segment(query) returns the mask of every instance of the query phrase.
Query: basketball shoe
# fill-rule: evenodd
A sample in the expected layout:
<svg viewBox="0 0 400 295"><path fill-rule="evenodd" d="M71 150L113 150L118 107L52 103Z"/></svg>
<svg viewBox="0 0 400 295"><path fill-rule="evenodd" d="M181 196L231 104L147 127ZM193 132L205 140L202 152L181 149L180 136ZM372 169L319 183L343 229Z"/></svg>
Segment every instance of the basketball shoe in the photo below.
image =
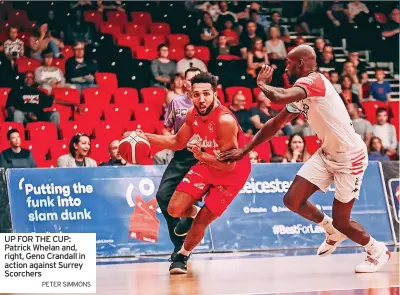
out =
<svg viewBox="0 0 400 295"><path fill-rule="evenodd" d="M171 275L172 274L186 274L187 272L187 262L189 258L189 256L186 256L179 253L177 253L173 258L169 270Z"/></svg>
<svg viewBox="0 0 400 295"><path fill-rule="evenodd" d="M332 224L330 224L331 226L330 230L327 231L325 235L326 237L325 239L319 248L318 247L317 254L322 257L326 256L334 252L340 243L347 239L346 235L343 234L335 229ZM329 234L328 231L334 233Z"/></svg>
<svg viewBox="0 0 400 295"><path fill-rule="evenodd" d="M379 271L389 260L391 256L390 252L384 243L380 242L379 241L377 246L374 250L366 252L367 256L365 260L355 268L355 272L358 273L371 273Z"/></svg>
<svg viewBox="0 0 400 295"><path fill-rule="evenodd" d="M175 228L174 227L174 232L176 236L183 237L181 236L186 236L193 222L193 218L180 218L180 219Z"/></svg>

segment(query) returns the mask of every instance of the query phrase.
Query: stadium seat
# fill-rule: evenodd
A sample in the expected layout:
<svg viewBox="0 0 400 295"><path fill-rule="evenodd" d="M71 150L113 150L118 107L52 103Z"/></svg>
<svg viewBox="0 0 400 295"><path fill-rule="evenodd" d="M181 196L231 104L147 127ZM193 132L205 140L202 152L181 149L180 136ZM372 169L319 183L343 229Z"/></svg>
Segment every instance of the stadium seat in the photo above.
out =
<svg viewBox="0 0 400 295"><path fill-rule="evenodd" d="M84 13L84 17L85 21L93 23L98 27L103 23L103 16L102 12L94 11L85 11Z"/></svg>
<svg viewBox="0 0 400 295"><path fill-rule="evenodd" d="M25 73L29 71L30 71L34 72L36 68L41 66L40 61L33 59L24 57L24 58L17 59L16 64L18 69L18 73Z"/></svg>
<svg viewBox="0 0 400 295"><path fill-rule="evenodd" d="M219 55L215 58L218 60L240 60L240 57L233 55L227 54L223 54L225 55Z"/></svg>
<svg viewBox="0 0 400 295"><path fill-rule="evenodd" d="M46 141L40 140L37 140L33 141L21 141L21 147L31 151L33 157L38 167L39 166L40 167L42 162L47 159L46 158L46 157L49 152L49 146Z"/></svg>
<svg viewBox="0 0 400 295"><path fill-rule="evenodd" d="M110 103L112 96L112 92L110 91L105 87L101 88L87 88L82 90L83 102L85 104L89 106L91 105L95 105L104 106Z"/></svg>
<svg viewBox="0 0 400 295"><path fill-rule="evenodd" d="M79 104L80 102L80 94L78 90L70 88L56 88L52 90L52 95L57 99L76 104Z"/></svg>
<svg viewBox="0 0 400 295"><path fill-rule="evenodd" d="M258 146L254 149L258 154L259 159L263 160L268 163L270 162L271 154L271 148L270 143L271 142L267 141Z"/></svg>
<svg viewBox="0 0 400 295"><path fill-rule="evenodd" d="M100 88L104 88L110 91L114 91L117 87L118 89L118 82L116 74L114 73L97 72L95 75L96 80L97 84Z"/></svg>
<svg viewBox="0 0 400 295"><path fill-rule="evenodd" d="M29 44L29 40L32 35L31 33L27 32L23 32L19 34L18 37L20 39L25 43L23 44Z"/></svg>
<svg viewBox="0 0 400 295"><path fill-rule="evenodd" d="M160 118L160 113L159 108L157 108L150 106L146 106L145 104L141 103L139 104L138 104L134 110L134 116L135 120L145 120L152 121L150 120L158 121Z"/></svg>
<svg viewBox="0 0 400 295"><path fill-rule="evenodd" d="M102 108L100 106L96 105L92 105L88 106L89 105L82 104L81 106L80 104L81 110L82 110L80 114L75 112L74 115L74 121L78 123L84 123L89 121L93 123L93 124L97 124L100 120L102 116L103 112Z"/></svg>
<svg viewBox="0 0 400 295"><path fill-rule="evenodd" d="M322 141L317 137L319 136L306 136L305 139L306 146L308 153L312 155L313 154L321 147L322 143Z"/></svg>
<svg viewBox="0 0 400 295"><path fill-rule="evenodd" d="M106 13L107 19L107 20L109 23L118 24L125 24L128 22L128 18L126 13L125 12L113 11L109 11Z"/></svg>
<svg viewBox="0 0 400 295"><path fill-rule="evenodd" d="M157 49L157 46L166 42L165 36L163 35L149 34L147 34L143 36L144 44L145 47L156 47Z"/></svg>
<svg viewBox="0 0 400 295"><path fill-rule="evenodd" d="M182 60L180 59L184 58L184 48L179 46L180 47L177 47L173 45L169 47L169 56L168 54L169 59L177 61Z"/></svg>
<svg viewBox="0 0 400 295"><path fill-rule="evenodd" d="M162 131L164 128L164 120L159 120L157 124L156 129L157 134L161 134L162 136Z"/></svg>
<svg viewBox="0 0 400 295"><path fill-rule="evenodd" d="M45 141L52 142L58 140L58 136L57 129L55 124L51 122L43 122L39 121L41 122L32 122L27 124L26 129L28 132L28 138L32 141L37 141L41 140L46 139Z"/></svg>
<svg viewBox="0 0 400 295"><path fill-rule="evenodd" d="M29 22L28 16L26 11L22 10L13 10L8 13L8 22L12 25L20 27L25 27L25 25L28 21Z"/></svg>
<svg viewBox="0 0 400 295"><path fill-rule="evenodd" d="M66 59L64 58L65 59L60 59L54 58L52 64L54 66L60 68L63 73L65 73L65 67Z"/></svg>
<svg viewBox="0 0 400 295"><path fill-rule="evenodd" d="M0 88L0 108L3 107L5 107L8 97L9 92L11 91L11 88Z"/></svg>
<svg viewBox="0 0 400 295"><path fill-rule="evenodd" d="M170 26L168 23L156 22L150 24L150 33L156 35L161 35L166 36L170 34L171 32Z"/></svg>
<svg viewBox="0 0 400 295"><path fill-rule="evenodd" d="M163 105L167 92L164 88L152 87L147 87L149 88L144 88L140 90L140 92L142 99L143 103L148 106L161 107Z"/></svg>
<svg viewBox="0 0 400 295"><path fill-rule="evenodd" d="M111 23L107 22L108 23L102 23L100 26L100 31L103 33L112 35L115 39L116 39L118 35L119 35L123 32L122 28L124 27L120 24Z"/></svg>
<svg viewBox="0 0 400 295"><path fill-rule="evenodd" d="M378 101L367 101L362 104L362 106L363 108L368 121L372 122L371 123L371 124L375 124L376 122L376 111L377 109L382 107L387 109L388 105L384 102Z"/></svg>
<svg viewBox="0 0 400 295"><path fill-rule="evenodd" d="M62 50L62 54L64 55L64 59L65 61L69 58L73 56L74 56L74 55L73 51L72 46L66 45L65 46Z"/></svg>
<svg viewBox="0 0 400 295"><path fill-rule="evenodd" d="M270 104L270 109L274 110L278 112L284 108L284 105L282 104L278 104L271 101ZM257 87L255 88L253 88L253 92L255 103L254 107L258 105L258 98L261 91L261 89Z"/></svg>
<svg viewBox="0 0 400 295"><path fill-rule="evenodd" d="M51 107L44 109L46 112L51 111L58 111L60 115L60 122L66 122L70 120L73 116L73 114L72 110L70 106L68 106L57 104L53 104Z"/></svg>
<svg viewBox="0 0 400 295"><path fill-rule="evenodd" d="M253 100L252 92L251 89L244 87L229 87L225 89L225 91L227 95L227 102L229 102L231 103L233 98L235 94L240 93L244 95L246 99L246 108L250 108L252 104Z"/></svg>
<svg viewBox="0 0 400 295"><path fill-rule="evenodd" d="M210 51L208 47L204 46L196 46L195 49L195 57L201 60L207 64L209 62L210 58Z"/></svg>
<svg viewBox="0 0 400 295"><path fill-rule="evenodd" d="M148 87L152 78L153 78L151 71L151 61L147 60L133 59L130 63L130 67L127 68L123 75L119 75L119 80L121 87L141 88Z"/></svg>
<svg viewBox="0 0 400 295"><path fill-rule="evenodd" d="M139 119L141 120L137 120L129 122L125 125L124 126L125 131L134 131L138 129L140 129L144 132L149 133L156 133L157 129L157 124L154 122L158 122L158 121L146 119Z"/></svg>
<svg viewBox="0 0 400 295"><path fill-rule="evenodd" d="M184 34L169 34L168 36L167 34L167 39L169 46L177 47L181 47L183 48L186 44L190 43L190 39L188 35Z"/></svg>
<svg viewBox="0 0 400 295"><path fill-rule="evenodd" d="M122 136L124 129L122 122L117 121L111 122L113 121L103 121L95 125L94 131L94 135L96 140L99 140L103 142L109 142L109 141L118 139Z"/></svg>
<svg viewBox="0 0 400 295"><path fill-rule="evenodd" d="M119 105L123 105L134 108L139 102L139 100L138 91L134 88L118 88L114 90L114 92L113 99L115 104Z"/></svg>
<svg viewBox="0 0 400 295"><path fill-rule="evenodd" d="M117 44L120 46L125 46L129 47L132 51L133 52L135 52L136 48L140 46L141 46L141 37L127 34L121 34L117 36Z"/></svg>
<svg viewBox="0 0 400 295"><path fill-rule="evenodd" d="M24 127L23 123L7 122L2 122L4 123L0 123L0 142L4 142L5 140L7 143L7 132L11 129L17 129L20 134L21 140L24 140L25 138L25 134Z"/></svg>
<svg viewBox="0 0 400 295"><path fill-rule="evenodd" d="M67 139L69 140L59 140L53 144L50 148L50 152L49 153L50 159L56 163L57 159L61 156L69 153L69 142L71 138Z"/></svg>
<svg viewBox="0 0 400 295"><path fill-rule="evenodd" d="M52 159L46 159L43 161L37 161L35 160L38 167L41 168L55 168L56 166L57 161Z"/></svg>
<svg viewBox="0 0 400 295"><path fill-rule="evenodd" d="M140 11L142 12L131 12L131 17L133 22L139 24L149 26L152 22L152 18L150 13L148 12Z"/></svg>
<svg viewBox="0 0 400 295"><path fill-rule="evenodd" d="M91 140L90 148L90 152L88 156L92 158L96 161L98 165L102 162L107 162L109 159L108 146L108 142L103 141L99 140Z"/></svg>
<svg viewBox="0 0 400 295"><path fill-rule="evenodd" d="M400 112L400 105L398 100L396 101L390 101L388 102L389 108L391 112L391 116L398 119L400 118L399 114ZM1 102L0 104L1 106Z"/></svg>
<svg viewBox="0 0 400 295"><path fill-rule="evenodd" d="M70 122L64 122L61 126L61 132L63 140L69 141L75 134L79 132L84 133L90 136L91 136L93 132L94 122L89 121L85 122L77 123L79 122L68 121Z"/></svg>
<svg viewBox="0 0 400 295"><path fill-rule="evenodd" d="M287 150L289 140L289 136L276 136L271 139L272 150L273 154L278 155L284 156Z"/></svg>
<svg viewBox="0 0 400 295"><path fill-rule="evenodd" d="M158 58L158 53L156 48L151 46L150 47L144 46L142 46L137 48L135 54L137 59L151 60L151 61L157 58Z"/></svg>
<svg viewBox="0 0 400 295"><path fill-rule="evenodd" d="M217 87L217 92L218 98L221 103L225 103L226 102L224 92L222 87Z"/></svg>
<svg viewBox="0 0 400 295"><path fill-rule="evenodd" d="M125 33L129 35L135 36L139 36L140 37L146 34L147 34L148 30L147 26L143 24L133 23L127 23L125 27Z"/></svg>
<svg viewBox="0 0 400 295"><path fill-rule="evenodd" d="M131 107L126 105L127 104L110 104L110 105L104 107L104 119L108 122L119 122L124 123L130 121L132 117L133 112Z"/></svg>

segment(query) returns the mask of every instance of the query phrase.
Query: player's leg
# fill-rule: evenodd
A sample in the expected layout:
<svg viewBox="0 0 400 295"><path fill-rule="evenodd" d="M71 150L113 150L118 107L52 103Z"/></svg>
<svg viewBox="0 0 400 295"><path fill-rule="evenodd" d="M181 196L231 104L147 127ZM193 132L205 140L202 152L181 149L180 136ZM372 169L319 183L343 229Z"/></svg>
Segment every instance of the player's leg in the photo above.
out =
<svg viewBox="0 0 400 295"><path fill-rule="evenodd" d="M170 201L168 208L168 214L173 217L178 218L185 218L183 217L191 218L195 218L200 210L200 208L199 207L194 205L197 200L196 200L194 196L185 192L179 191L175 191Z"/></svg>
<svg viewBox="0 0 400 295"><path fill-rule="evenodd" d="M351 218L351 212L355 201L359 195L362 178L364 171L358 175L354 175L347 173L339 173L335 175L335 182L336 186L335 193L335 199L333 203L332 212L333 224L336 229L353 241L366 249L367 257L363 263L356 267L356 272L375 272L382 268L389 259L390 257L390 253L387 247L381 242L376 241L363 227L363 226Z"/></svg>

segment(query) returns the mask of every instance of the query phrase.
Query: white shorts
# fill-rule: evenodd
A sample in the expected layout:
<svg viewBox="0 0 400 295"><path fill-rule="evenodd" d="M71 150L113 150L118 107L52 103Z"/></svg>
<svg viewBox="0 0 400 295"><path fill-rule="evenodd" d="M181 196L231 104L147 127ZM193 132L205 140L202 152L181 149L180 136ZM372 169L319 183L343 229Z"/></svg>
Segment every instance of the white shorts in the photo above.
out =
<svg viewBox="0 0 400 295"><path fill-rule="evenodd" d="M315 185L325 194L330 185L334 182L335 184L335 198L341 202L347 203L355 198L358 199L362 182L363 176L368 165L368 154L366 148L361 148L347 153L330 156L320 149L301 167L297 174Z"/></svg>

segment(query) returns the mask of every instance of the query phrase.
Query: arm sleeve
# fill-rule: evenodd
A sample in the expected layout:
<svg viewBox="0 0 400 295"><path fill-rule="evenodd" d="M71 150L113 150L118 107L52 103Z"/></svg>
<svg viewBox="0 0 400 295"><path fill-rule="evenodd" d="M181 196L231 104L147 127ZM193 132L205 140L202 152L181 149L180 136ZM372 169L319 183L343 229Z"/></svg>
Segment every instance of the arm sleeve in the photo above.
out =
<svg viewBox="0 0 400 295"><path fill-rule="evenodd" d="M391 133L390 143L390 147L394 149L396 149L398 144L396 133L396 130L394 126L393 125L389 125L391 126L391 130L390 135Z"/></svg>
<svg viewBox="0 0 400 295"><path fill-rule="evenodd" d="M154 78L155 78L160 76L159 69L158 65L156 60L153 60L151 64L151 70Z"/></svg>
<svg viewBox="0 0 400 295"><path fill-rule="evenodd" d="M308 98L313 97L320 97L320 98L324 97L326 93L326 89L324 81L320 74L316 73L310 75L306 77L303 77L299 79L295 82L294 86L300 87L305 91Z"/></svg>
<svg viewBox="0 0 400 295"><path fill-rule="evenodd" d="M3 168L9 168L6 160L4 156L4 155L3 151L1 154L0 152L0 167Z"/></svg>
<svg viewBox="0 0 400 295"><path fill-rule="evenodd" d="M37 168L36 162L35 161L31 152L30 151L29 160L29 168Z"/></svg>

